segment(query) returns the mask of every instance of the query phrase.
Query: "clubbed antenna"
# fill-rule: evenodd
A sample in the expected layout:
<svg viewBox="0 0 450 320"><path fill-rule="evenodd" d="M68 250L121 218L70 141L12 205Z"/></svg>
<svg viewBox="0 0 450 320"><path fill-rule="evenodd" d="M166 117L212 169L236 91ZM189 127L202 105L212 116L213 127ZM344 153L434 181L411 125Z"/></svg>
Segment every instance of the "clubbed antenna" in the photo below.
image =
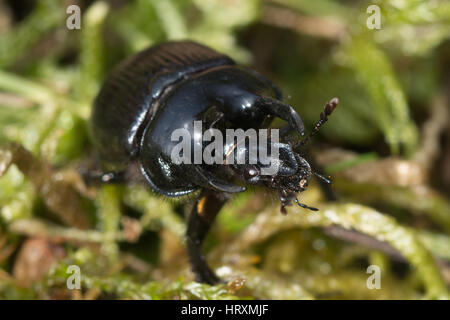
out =
<svg viewBox="0 0 450 320"><path fill-rule="evenodd" d="M304 139L294 145L293 149L296 149L308 143L313 135L317 133L322 125L328 120L328 116L330 116L334 110L338 105L339 101L338 98L335 97L327 103L325 107L323 112L320 115L320 119L316 124L314 128L310 134Z"/></svg>

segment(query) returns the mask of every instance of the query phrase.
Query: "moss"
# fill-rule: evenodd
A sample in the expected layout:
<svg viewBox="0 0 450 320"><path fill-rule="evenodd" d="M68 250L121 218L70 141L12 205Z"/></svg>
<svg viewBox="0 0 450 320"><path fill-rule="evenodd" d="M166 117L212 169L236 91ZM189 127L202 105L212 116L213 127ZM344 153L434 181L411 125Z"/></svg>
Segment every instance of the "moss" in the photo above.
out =
<svg viewBox="0 0 450 320"><path fill-rule="evenodd" d="M366 25L368 0L355 3L332 0L277 0L273 1L171 0L159 1L135 0L113 4L107 1L83 1L81 30L66 29L65 1L44 1L37 3L23 20L17 21L11 16L0 25L0 222L0 297L7 299L69 298L178 299L385 299L448 298L450 208L445 179L445 147L439 135L445 126L433 124L433 103L444 96L450 17L450 7L446 0L376 1L382 11L382 30L367 30ZM336 95L342 102L323 131L314 138L317 154L332 148L353 150L354 158L326 165L333 178L333 188L341 197L341 203L326 203L324 195L314 182L300 197L301 201L318 207L321 211L313 213L290 207L288 215L280 215L278 199L267 190L244 193L229 201L220 214L208 243L208 260L228 283L212 286L193 283L183 243L186 226L183 217L192 205L195 196L174 202L153 193L144 186L128 184L85 186L79 170L99 166L90 138L89 117L92 103L107 74L125 57L155 43L183 38L193 39L231 56L239 63L251 66L281 85L287 102L296 108L308 128L312 128L324 103ZM421 154L422 163L435 163L438 156L444 165L424 169L424 176L416 184L402 185L400 180L408 182L407 172L398 172L397 181L381 184L375 178L365 182L342 172L369 162L375 163L367 177L379 177L378 164L395 154L406 163L418 167L411 155L422 150L417 146L431 139L434 155ZM19 286L14 270L21 249L18 244L32 238L44 239L50 248L57 247L63 252L43 278L27 288ZM371 290L366 286L368 265L379 265L382 271L381 290ZM67 290L68 268L72 265L80 266L82 290ZM426 139L419 129L424 122L435 131ZM148 250L149 254L135 256L134 246Z"/></svg>

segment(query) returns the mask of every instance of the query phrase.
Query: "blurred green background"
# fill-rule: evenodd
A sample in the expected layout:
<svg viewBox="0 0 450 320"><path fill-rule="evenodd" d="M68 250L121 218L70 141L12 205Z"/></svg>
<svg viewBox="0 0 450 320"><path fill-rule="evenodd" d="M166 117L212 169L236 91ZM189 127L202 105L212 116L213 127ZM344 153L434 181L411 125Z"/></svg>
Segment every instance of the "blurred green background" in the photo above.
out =
<svg viewBox="0 0 450 320"><path fill-rule="evenodd" d="M0 299L232 299L424 299L450 298L450 2L445 0L389 0L369 1L325 0L216 0L0 1ZM122 59L153 44L176 39L190 39L203 43L264 74L282 89L285 100L297 110L311 131L325 103L336 96L341 104L307 150L333 179L333 187L340 200L329 203L316 182L301 196L303 202L321 209L315 213L292 207L286 216L281 215L276 197L265 190L252 190L236 197L225 207L207 240L208 260L225 282L215 287L193 282L184 247L184 215L194 199L173 202L154 195L142 185L106 185L99 188L85 186L77 171L96 157L90 141L88 121L92 102L108 72ZM69 290L66 284L70 264L81 267L81 290ZM381 289L369 289L367 267L376 264L381 272ZM68 30L66 23L73 13L65 10L75 3L81 10L80 29ZM368 10L370 4L379 7L381 29L372 29L376 12Z"/></svg>

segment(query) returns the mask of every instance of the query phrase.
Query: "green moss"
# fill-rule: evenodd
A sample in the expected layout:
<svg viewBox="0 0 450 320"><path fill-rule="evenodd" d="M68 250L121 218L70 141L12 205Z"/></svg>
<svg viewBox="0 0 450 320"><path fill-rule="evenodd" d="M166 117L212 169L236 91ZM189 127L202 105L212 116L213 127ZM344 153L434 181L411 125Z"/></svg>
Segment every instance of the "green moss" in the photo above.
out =
<svg viewBox="0 0 450 320"><path fill-rule="evenodd" d="M107 1L90 1L82 10L82 30L66 30L65 1L40 1L19 21L0 23L0 206L0 274L0 297L5 299L50 298L58 292L69 298L74 294L66 288L68 266L77 265L81 269L83 293L98 292L98 298L160 299L385 299L448 298L448 281L441 276L448 274L450 217L450 204L444 188L434 187L445 183L441 166L434 168L422 185L405 187L356 182L339 176L339 172L367 161L378 161L394 154L407 160L424 137L418 129L433 111L432 106L437 96L444 96L450 26L450 6L446 0L376 1L382 12L382 30L367 30L366 25L368 1L305 0L245 1L164 0L160 1L134 0L115 5ZM287 102L297 109L309 132L317 120L324 104L335 96L340 98L340 106L314 140L317 152L332 147L351 149L356 155L353 160L335 163L325 168L334 176L332 188L343 198L339 204L328 204L314 182L300 197L302 201L318 207L321 211L313 213L291 207L287 216L279 214L279 199L268 191L245 192L229 201L218 217L207 245L208 259L228 284L209 286L193 282L183 244L186 226L183 217L193 204L195 196L173 201L154 194L143 185L85 185L76 170L99 166L89 135L89 115L94 98L108 73L125 57L158 42L184 38L194 39L230 56L240 64L251 65L281 86ZM64 257L56 261L44 279L27 288L19 287L11 271L17 262L21 243L36 236L64 251ZM384 251L356 241L339 241L328 229L337 226L383 244ZM382 290L369 290L366 286L368 264L378 264L382 270ZM148 255L135 255L134 246L151 251ZM438 131L433 143L440 145Z"/></svg>

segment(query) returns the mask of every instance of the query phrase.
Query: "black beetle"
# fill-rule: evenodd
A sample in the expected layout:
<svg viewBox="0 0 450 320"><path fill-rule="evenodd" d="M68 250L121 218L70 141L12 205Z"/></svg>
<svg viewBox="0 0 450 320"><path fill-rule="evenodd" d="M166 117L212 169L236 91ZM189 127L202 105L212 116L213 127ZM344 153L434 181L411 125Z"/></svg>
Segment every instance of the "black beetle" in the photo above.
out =
<svg viewBox="0 0 450 320"><path fill-rule="evenodd" d="M309 137L295 144L279 142L278 172L272 175L260 175L261 162L228 165L222 164L175 164L170 155L177 142L170 138L174 130L182 127L192 132L195 121L201 121L203 128L234 129L267 128L275 116L288 122L289 128L304 137L304 126L300 117L292 107L282 102L281 92L273 83L253 70L238 66L228 57L202 45L189 41L160 43L132 56L119 65L109 76L96 98L91 118L93 140L103 160L114 168L111 173L104 174L102 181L113 181L118 177L140 177L157 193L170 197L179 197L201 189L201 193L188 219L187 236L187 250L197 282L215 283L218 279L208 267L201 252L201 245L216 215L232 193L245 191L247 185L262 185L278 191L282 210L293 201L305 208L316 210L298 202L295 194L305 190L312 171L307 161L294 150L303 144L316 132L337 105L337 99L330 100L321 116L320 120ZM238 144L234 141L230 144L223 146L226 155ZM204 144L194 134L191 144ZM244 142L243 147L248 160L248 146Z"/></svg>

